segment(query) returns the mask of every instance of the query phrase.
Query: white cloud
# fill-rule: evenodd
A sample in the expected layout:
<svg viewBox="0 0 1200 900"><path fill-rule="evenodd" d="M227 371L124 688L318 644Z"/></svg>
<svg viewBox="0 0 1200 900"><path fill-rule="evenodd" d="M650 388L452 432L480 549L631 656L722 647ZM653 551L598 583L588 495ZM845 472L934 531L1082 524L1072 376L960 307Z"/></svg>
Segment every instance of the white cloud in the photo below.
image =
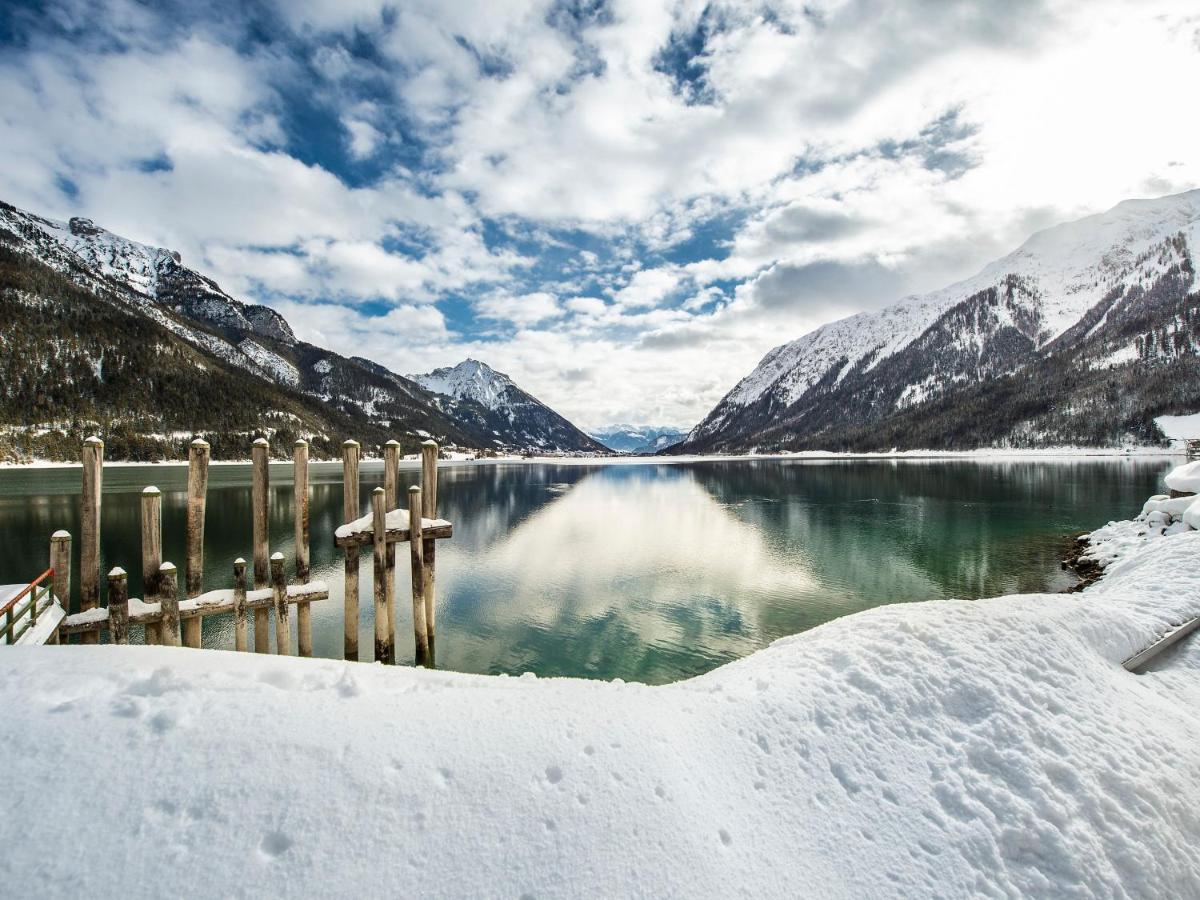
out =
<svg viewBox="0 0 1200 900"><path fill-rule="evenodd" d="M496 293L480 298L475 305L476 310L483 318L506 321L521 326L527 326L560 317L563 312L554 296L545 292L535 292L517 296L505 293Z"/></svg>

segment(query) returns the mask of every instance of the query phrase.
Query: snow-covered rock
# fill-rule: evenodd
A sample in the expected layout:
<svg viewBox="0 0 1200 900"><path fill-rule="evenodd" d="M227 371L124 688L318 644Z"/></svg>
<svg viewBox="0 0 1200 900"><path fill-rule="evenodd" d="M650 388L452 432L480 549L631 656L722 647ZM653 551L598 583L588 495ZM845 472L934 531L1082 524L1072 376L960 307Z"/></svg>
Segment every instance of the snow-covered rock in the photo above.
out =
<svg viewBox="0 0 1200 900"><path fill-rule="evenodd" d="M885 606L833 621L695 679L661 687L579 680L490 677L319 660L136 646L11 648L0 652L0 756L7 766L0 825L5 890L14 896L200 896L373 895L380 886L450 896L1198 897L1200 877L1192 852L1200 820L1200 642L1193 638L1137 676L1119 665L1180 622L1200 614L1200 534L1188 532L1133 546L1083 595L1031 595ZM64 831L110 836L85 862L46 850L63 842Z"/></svg>
<svg viewBox="0 0 1200 900"><path fill-rule="evenodd" d="M1200 459L1177 467L1165 476L1164 480L1168 488L1175 491L1195 493L1200 492Z"/></svg>

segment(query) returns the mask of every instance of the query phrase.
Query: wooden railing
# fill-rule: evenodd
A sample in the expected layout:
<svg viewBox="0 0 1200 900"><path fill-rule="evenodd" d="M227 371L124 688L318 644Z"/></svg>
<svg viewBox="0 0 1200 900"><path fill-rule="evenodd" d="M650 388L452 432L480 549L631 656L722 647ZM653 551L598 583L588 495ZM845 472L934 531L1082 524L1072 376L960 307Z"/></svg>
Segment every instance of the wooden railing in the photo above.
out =
<svg viewBox="0 0 1200 900"><path fill-rule="evenodd" d="M39 613L39 604L50 595L51 587L49 581L54 577L54 569L47 569L27 586L7 601L0 608L0 615L3 619L3 624L0 630L5 639L4 644L13 645L31 628L37 625ZM18 605L24 598L28 599L23 609L18 609Z"/></svg>

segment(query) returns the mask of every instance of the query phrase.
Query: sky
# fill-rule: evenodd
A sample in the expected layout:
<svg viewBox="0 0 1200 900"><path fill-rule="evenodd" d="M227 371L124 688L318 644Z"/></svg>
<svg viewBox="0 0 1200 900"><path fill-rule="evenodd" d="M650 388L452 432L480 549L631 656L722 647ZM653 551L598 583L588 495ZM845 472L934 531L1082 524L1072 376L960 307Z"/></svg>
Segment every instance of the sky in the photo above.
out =
<svg viewBox="0 0 1200 900"><path fill-rule="evenodd" d="M686 427L698 422L768 350L830 321L966 278L1044 226L1106 209L1123 199L1164 195L1200 186L1200 122L1191 99L1200 80L1200 7L1190 0L787 2L424 0L304 0L147 4L116 0L35 4L2 0L0 24L0 199L46 216L84 215L124 237L172 249L236 297L278 308L304 340L413 374L474 357L492 366L584 428L625 421Z"/></svg>

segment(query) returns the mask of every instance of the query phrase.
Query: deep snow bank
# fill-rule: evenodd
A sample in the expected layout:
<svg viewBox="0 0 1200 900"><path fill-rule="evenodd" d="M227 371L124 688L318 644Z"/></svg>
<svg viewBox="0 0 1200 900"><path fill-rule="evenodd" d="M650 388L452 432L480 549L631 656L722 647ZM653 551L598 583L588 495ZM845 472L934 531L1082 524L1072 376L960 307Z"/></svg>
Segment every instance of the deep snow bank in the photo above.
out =
<svg viewBox="0 0 1200 900"><path fill-rule="evenodd" d="M582 681L493 678L342 663L151 647L48 647L0 651L0 755L6 784L0 798L0 884L9 896L331 895L608 896L1200 896L1194 853L1200 823L1200 641L1188 641L1152 673L1131 676L1119 663L1183 617L1200 613L1200 533L1189 531L1134 546L1086 593L886 606L835 621L693 680L664 687Z"/></svg>

